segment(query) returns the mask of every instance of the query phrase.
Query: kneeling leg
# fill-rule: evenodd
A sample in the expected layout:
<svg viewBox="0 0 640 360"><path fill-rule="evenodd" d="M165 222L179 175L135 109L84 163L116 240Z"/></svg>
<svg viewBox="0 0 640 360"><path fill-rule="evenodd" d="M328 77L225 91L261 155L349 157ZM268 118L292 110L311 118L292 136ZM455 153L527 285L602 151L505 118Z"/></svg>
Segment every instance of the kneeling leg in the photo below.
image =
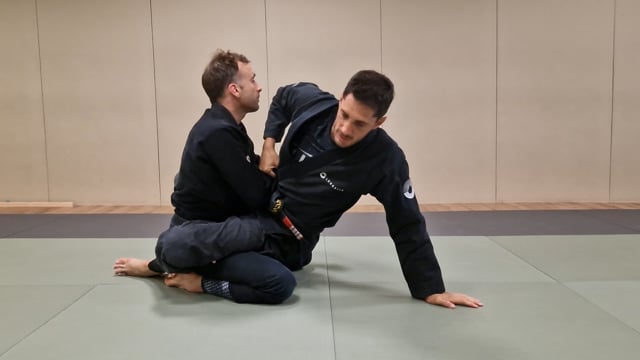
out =
<svg viewBox="0 0 640 360"><path fill-rule="evenodd" d="M297 283L293 274L288 268L278 261L270 257L254 252L242 252L230 256L219 261L215 264L207 265L196 270L199 275L177 274L176 279L184 280L183 285L170 285L171 279L164 280L168 285L180 287L192 292L203 292L232 300L238 303L279 304L283 302L291 296ZM200 284L193 284L199 280Z"/></svg>

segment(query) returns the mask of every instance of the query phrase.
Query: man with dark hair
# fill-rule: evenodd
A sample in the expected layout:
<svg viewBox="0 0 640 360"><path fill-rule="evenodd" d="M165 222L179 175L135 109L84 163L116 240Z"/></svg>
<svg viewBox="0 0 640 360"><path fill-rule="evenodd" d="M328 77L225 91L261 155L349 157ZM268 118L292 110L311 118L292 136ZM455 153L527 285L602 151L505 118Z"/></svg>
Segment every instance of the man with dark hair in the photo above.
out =
<svg viewBox="0 0 640 360"><path fill-rule="evenodd" d="M476 308L483 305L480 301L466 295L446 292L439 265L412 187L405 155L396 143L380 127L386 120L386 113L394 97L393 83L384 75L372 70L365 70L357 73L351 78L339 100L310 83L298 83L280 88L274 96L266 123L260 169L278 178L277 187L271 199L271 212L243 218L237 223L211 223L200 230L208 236L193 233L191 229L174 227L172 236L159 239L156 254L165 271L177 273L165 283L190 291L221 295L208 285L216 282L230 291L222 295L237 302L279 303L287 299L292 292L291 272L299 269L311 262L312 252L323 230L336 224L339 218L365 194L371 194L384 205L390 235L394 242L404 276L412 296L432 304L453 308L458 304ZM223 258L219 258L218 243L238 234L237 226L256 228L255 237L242 242L264 243L260 250L237 253ZM195 274L187 269L216 261L208 274ZM290 128L277 156L274 144L281 140L287 127ZM186 239L187 247L174 239Z"/></svg>
<svg viewBox="0 0 640 360"><path fill-rule="evenodd" d="M248 214L267 207L273 180L258 169L259 157L255 154L253 145L242 122L246 114L258 110L261 87L255 80L256 76L248 59L243 55L227 51L218 50L203 72L202 85L211 102L211 108L207 109L190 131L182 155L180 168L175 180L174 189L171 198L175 211L170 223L170 227L181 225L196 228L207 222L237 221L237 216ZM157 260L147 260L132 258L119 258L113 266L116 275L153 276L162 274L164 270L159 266ZM228 251L235 252L234 243L229 244ZM247 250L247 246L237 243L241 250Z"/></svg>

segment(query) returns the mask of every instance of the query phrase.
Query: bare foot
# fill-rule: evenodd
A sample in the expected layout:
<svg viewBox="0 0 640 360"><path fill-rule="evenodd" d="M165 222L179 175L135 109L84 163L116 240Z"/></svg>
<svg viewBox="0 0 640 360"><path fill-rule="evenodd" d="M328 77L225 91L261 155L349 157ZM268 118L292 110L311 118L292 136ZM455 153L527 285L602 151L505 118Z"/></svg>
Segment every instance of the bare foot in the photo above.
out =
<svg viewBox="0 0 640 360"><path fill-rule="evenodd" d="M203 291L201 284L202 276L195 273L180 273L176 274L168 274L164 279L165 285L172 287L176 287L185 290L189 292L198 293L202 293Z"/></svg>
<svg viewBox="0 0 640 360"><path fill-rule="evenodd" d="M124 276L151 277L161 275L149 269L148 265L150 260L139 259L135 258L120 258L115 261L113 267L115 275Z"/></svg>

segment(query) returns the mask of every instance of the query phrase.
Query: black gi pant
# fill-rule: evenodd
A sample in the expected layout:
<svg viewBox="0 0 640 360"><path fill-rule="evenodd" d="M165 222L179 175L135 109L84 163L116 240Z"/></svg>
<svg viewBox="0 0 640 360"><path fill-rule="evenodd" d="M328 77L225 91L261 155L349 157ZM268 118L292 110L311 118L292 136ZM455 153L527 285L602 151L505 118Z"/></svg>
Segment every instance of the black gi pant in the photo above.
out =
<svg viewBox="0 0 640 360"><path fill-rule="evenodd" d="M312 259L310 250L278 221L266 213L239 217L231 217L221 223L202 221L186 221L174 215L170 228L161 234L156 245L156 259L150 265L151 269L158 272L196 272L206 278L228 281L230 293L234 301L241 303L281 303L291 295L296 284L292 271L298 270ZM313 248L319 237L315 237L309 244Z"/></svg>

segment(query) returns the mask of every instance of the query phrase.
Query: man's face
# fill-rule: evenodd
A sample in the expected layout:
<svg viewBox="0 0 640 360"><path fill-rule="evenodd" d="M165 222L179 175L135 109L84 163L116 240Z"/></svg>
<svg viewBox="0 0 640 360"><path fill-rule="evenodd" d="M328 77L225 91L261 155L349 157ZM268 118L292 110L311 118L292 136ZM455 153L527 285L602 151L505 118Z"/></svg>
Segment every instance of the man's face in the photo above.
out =
<svg viewBox="0 0 640 360"><path fill-rule="evenodd" d="M259 103L260 93L262 89L255 79L256 75L253 71L251 64L240 62L238 62L238 71L235 82L239 91L238 100L241 107L247 112L256 112L259 108Z"/></svg>
<svg viewBox="0 0 640 360"><path fill-rule="evenodd" d="M336 145L341 148L346 148L356 144L361 140L371 131L379 127L386 119L386 117L376 118L374 115L374 110L356 100L351 93L345 97L340 99L338 112L331 129L331 138Z"/></svg>

